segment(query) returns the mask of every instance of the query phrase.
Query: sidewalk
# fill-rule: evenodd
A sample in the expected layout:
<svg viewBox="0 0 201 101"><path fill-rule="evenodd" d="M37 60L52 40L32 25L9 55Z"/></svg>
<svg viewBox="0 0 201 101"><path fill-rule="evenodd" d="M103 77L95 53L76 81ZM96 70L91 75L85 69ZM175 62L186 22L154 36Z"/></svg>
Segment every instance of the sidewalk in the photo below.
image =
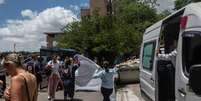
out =
<svg viewBox="0 0 201 101"><path fill-rule="evenodd" d="M127 85L119 88L117 91L116 95L117 97L117 101L145 101L141 98L139 84L130 84L132 85Z"/></svg>

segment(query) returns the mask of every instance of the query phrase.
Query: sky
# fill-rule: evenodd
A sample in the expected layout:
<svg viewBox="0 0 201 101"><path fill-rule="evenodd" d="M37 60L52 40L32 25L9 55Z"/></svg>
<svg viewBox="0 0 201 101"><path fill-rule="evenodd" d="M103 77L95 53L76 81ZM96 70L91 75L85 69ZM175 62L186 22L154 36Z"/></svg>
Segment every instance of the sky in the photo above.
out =
<svg viewBox="0 0 201 101"><path fill-rule="evenodd" d="M58 32L62 31L60 29L64 27L65 25L74 21L79 20L80 8L81 7L88 7L89 5L89 0L0 0L0 52L5 51L12 51L15 42L16 46L16 50L19 51L39 51L40 47L46 45L46 39L44 34L42 33L47 32ZM173 0L159 0L158 3L160 4L158 8L157 6L158 11L162 11L165 9L171 9L174 5Z"/></svg>

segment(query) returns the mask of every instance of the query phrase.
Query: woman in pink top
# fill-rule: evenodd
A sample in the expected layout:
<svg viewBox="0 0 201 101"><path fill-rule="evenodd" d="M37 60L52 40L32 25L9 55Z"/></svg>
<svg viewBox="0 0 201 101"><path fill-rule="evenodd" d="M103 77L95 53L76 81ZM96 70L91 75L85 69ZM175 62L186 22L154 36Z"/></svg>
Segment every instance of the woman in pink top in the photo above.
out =
<svg viewBox="0 0 201 101"><path fill-rule="evenodd" d="M54 55L52 59L52 60L47 63L46 68L51 69L51 74L49 78L48 87L48 100L50 100L54 101L55 95L55 94L59 81L61 81L59 71L60 67L60 63L59 60L58 60L56 55Z"/></svg>

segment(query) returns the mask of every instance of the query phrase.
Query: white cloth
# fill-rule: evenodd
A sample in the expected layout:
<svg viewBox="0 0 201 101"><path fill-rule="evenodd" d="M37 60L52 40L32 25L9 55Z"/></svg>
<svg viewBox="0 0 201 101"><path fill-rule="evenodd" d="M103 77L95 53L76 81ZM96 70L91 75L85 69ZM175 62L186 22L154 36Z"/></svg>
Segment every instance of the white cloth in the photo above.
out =
<svg viewBox="0 0 201 101"><path fill-rule="evenodd" d="M52 68L52 74L55 74L59 75L60 63L58 60L55 64L53 61L49 61L47 65L52 65L51 70Z"/></svg>
<svg viewBox="0 0 201 101"><path fill-rule="evenodd" d="M101 84L101 83L100 79L92 80L93 78L93 76L95 72L99 67L100 69L100 66L96 64L96 63L89 59L81 55L75 55L78 59L80 63L80 66L76 72L75 82L77 86L81 87L88 86L90 88L99 88ZM97 82L94 82L95 81Z"/></svg>

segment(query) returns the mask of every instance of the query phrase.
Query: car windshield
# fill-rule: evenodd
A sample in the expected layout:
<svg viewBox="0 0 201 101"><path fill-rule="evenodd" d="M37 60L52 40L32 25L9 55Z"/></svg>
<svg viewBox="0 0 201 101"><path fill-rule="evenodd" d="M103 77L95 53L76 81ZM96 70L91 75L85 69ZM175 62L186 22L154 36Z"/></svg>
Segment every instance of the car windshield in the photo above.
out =
<svg viewBox="0 0 201 101"><path fill-rule="evenodd" d="M186 76L190 75L189 74L189 70L191 66L197 64L201 64L201 32L195 31L191 31L189 32L185 32L183 35L182 51L183 68Z"/></svg>

